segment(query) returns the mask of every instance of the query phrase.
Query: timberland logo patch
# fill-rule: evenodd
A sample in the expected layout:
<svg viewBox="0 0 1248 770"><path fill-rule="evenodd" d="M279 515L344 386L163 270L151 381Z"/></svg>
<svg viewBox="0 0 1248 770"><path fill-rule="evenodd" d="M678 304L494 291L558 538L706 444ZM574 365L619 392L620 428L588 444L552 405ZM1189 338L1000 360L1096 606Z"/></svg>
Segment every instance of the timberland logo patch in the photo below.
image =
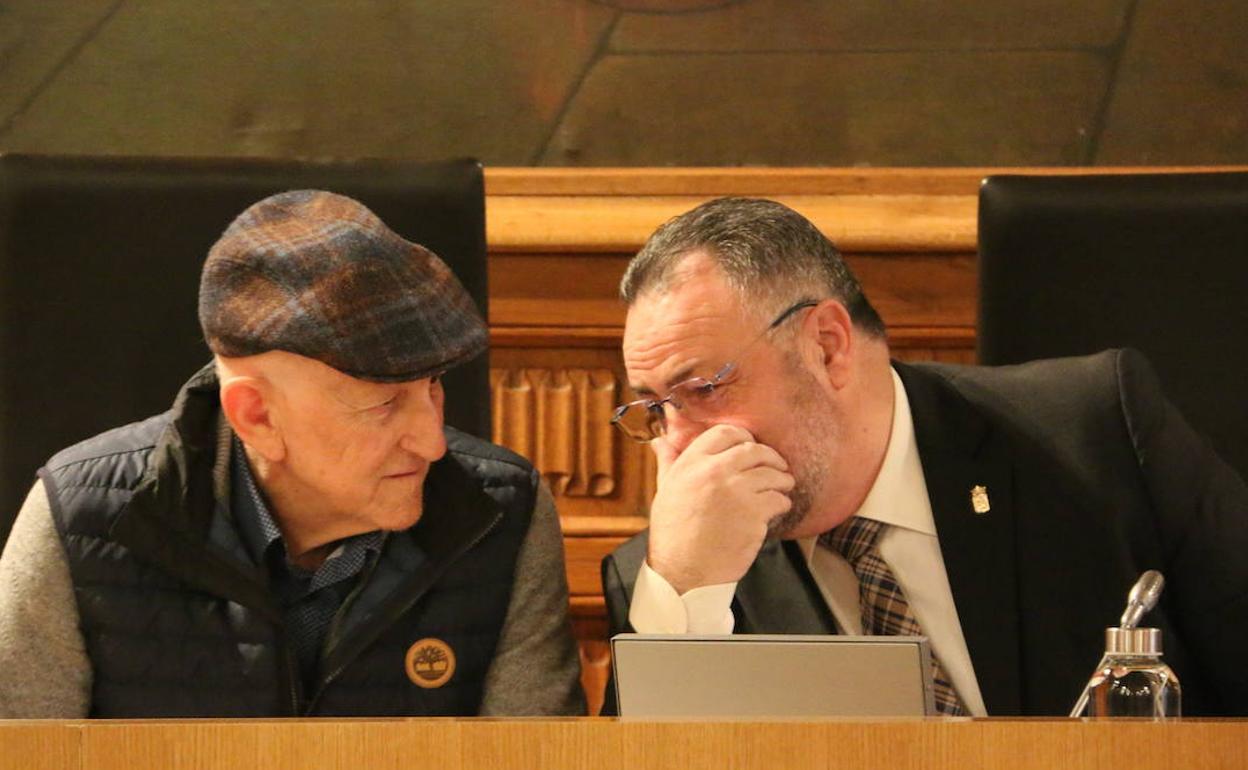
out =
<svg viewBox="0 0 1248 770"><path fill-rule="evenodd" d="M429 689L441 687L449 681L454 674L456 663L454 652L446 642L435 638L425 638L414 643L407 652L405 659L406 672L410 680L419 687Z"/></svg>

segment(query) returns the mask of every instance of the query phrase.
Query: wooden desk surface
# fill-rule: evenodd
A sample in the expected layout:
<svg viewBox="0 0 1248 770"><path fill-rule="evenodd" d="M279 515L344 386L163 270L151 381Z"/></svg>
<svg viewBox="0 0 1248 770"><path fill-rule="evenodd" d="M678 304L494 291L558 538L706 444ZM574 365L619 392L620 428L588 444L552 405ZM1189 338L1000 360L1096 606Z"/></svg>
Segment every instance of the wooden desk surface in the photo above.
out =
<svg viewBox="0 0 1248 770"><path fill-rule="evenodd" d="M162 720L150 721L0 721L0 770L93 768L97 770L251 768L267 770L328 770L334 768L456 769L573 768L637 770L641 768L741 768L878 768L882 770L1002 768L1069 770L1121 767L1133 770L1248 767L1248 720L1121 720L955 719L716 721L583 719L540 719Z"/></svg>

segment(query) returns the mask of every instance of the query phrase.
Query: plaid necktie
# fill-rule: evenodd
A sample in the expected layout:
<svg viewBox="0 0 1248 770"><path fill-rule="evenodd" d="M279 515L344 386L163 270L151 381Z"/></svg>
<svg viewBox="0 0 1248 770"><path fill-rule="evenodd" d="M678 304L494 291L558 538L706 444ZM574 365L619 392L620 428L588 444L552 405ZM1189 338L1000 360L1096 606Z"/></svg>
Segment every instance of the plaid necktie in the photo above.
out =
<svg viewBox="0 0 1248 770"><path fill-rule="evenodd" d="M860 606L864 633L872 635L922 635L922 630L910 609L907 601L891 570L881 557L875 543L885 524L854 515L847 521L820 537L820 543L844 555L860 581ZM931 656L936 709L941 715L964 715L966 711L934 652Z"/></svg>

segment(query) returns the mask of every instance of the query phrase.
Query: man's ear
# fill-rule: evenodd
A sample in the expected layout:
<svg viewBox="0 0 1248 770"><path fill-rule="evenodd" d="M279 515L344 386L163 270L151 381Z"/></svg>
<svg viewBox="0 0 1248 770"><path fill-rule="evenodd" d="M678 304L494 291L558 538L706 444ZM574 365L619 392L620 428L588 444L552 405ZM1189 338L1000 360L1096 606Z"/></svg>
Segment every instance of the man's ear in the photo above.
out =
<svg viewBox="0 0 1248 770"><path fill-rule="evenodd" d="M837 300L827 299L811 309L806 325L813 330L814 354L817 358L816 365L825 375L832 387L839 389L847 385L853 370L853 358L856 348L855 329L846 307Z"/></svg>
<svg viewBox="0 0 1248 770"><path fill-rule="evenodd" d="M220 386L220 398L224 413L234 431L247 446L270 462L279 462L284 458L286 450L279 422L275 418L275 395L272 384L258 377L238 376L225 379Z"/></svg>

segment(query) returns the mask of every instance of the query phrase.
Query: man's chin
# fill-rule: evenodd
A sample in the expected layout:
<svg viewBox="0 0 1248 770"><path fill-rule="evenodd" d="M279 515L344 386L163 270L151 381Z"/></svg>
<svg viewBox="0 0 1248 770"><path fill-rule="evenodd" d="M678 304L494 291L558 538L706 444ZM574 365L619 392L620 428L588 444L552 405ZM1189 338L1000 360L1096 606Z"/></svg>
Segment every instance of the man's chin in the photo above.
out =
<svg viewBox="0 0 1248 770"><path fill-rule="evenodd" d="M795 508L789 510L774 517L768 522L767 539L772 540L778 540L793 539L795 533L806 518L806 511Z"/></svg>
<svg viewBox="0 0 1248 770"><path fill-rule="evenodd" d="M417 524L423 515L423 506L418 506L413 509L402 509L393 511L383 516L378 517L375 521L379 530L391 532L397 532L409 529Z"/></svg>

